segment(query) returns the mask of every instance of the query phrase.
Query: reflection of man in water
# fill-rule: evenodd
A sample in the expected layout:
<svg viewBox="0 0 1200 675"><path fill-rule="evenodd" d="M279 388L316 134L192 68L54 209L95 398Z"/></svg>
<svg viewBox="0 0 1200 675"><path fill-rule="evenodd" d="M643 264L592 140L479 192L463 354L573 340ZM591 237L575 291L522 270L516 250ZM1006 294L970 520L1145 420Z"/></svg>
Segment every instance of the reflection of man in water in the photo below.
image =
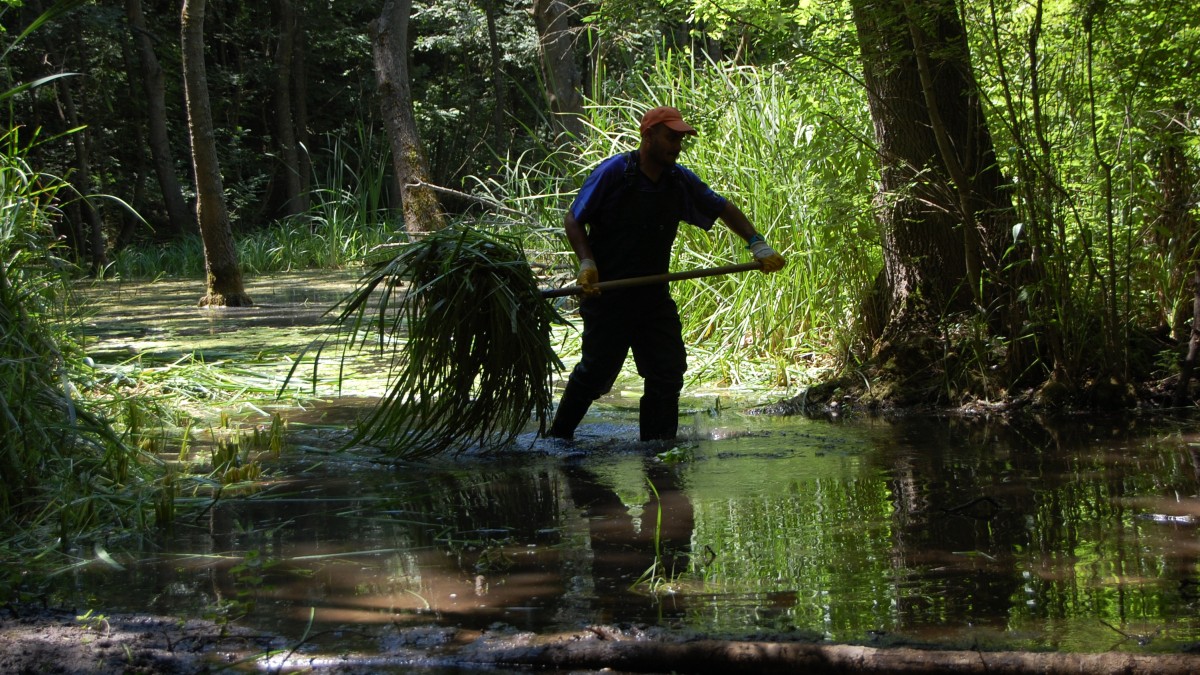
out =
<svg viewBox="0 0 1200 675"><path fill-rule="evenodd" d="M629 603L630 587L657 562L659 566L655 571L659 578L671 578L688 571L694 522L693 506L681 487L676 470L651 459L645 466L646 476L658 496L651 494L642 511L640 528L636 526L629 509L612 489L602 483L594 473L582 466L568 466L564 469L574 502L587 520L592 552L592 576L595 586L597 608L603 613L596 620L610 620L610 608L619 607L622 616L628 616L633 605ZM648 613L644 620L657 619L658 613L647 604ZM656 536L659 556L656 560ZM630 617L637 621L644 617Z"/></svg>

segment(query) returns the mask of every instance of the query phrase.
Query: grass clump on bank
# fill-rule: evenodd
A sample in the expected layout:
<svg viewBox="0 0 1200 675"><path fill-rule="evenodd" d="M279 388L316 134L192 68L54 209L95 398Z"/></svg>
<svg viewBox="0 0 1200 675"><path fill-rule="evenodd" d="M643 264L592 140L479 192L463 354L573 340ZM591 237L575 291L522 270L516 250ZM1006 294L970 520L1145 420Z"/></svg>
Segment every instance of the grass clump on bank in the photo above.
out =
<svg viewBox="0 0 1200 675"><path fill-rule="evenodd" d="M391 217L384 200L391 177L387 172L386 144L364 123L354 141L362 146L354 149L347 141L331 137L327 140L328 152L320 156L320 167L313 177L314 189L310 195L311 205L305 213L260 227L240 227L235 242L239 264L246 275L258 275L312 269L339 269L361 265L377 247L396 241L398 220ZM204 245L198 232L175 240L163 242L139 241L115 253L104 275L126 280L153 279L166 275L176 278L204 278Z"/></svg>
<svg viewBox="0 0 1200 675"><path fill-rule="evenodd" d="M82 533L101 527L144 524L156 491L157 461L114 427L100 402L88 396L90 363L76 339L77 331L69 302L72 267L54 255L52 224L61 181L32 171L23 160L11 134L3 139L0 163L0 326L0 425L0 531L12 547L53 542L65 548ZM137 400L125 400L125 409L138 411ZM19 537L24 543L13 542L7 537Z"/></svg>
<svg viewBox="0 0 1200 675"><path fill-rule="evenodd" d="M11 135L0 138L0 559L25 561L23 566L0 570L0 596L18 599L40 577L39 571L96 560L109 564L112 557L97 543L172 525L179 497L186 490L194 496L212 492L227 483L257 478L256 465L244 450L234 461L214 453L211 460L176 462L163 458L187 453L188 443L203 436L192 431L199 418L183 411L188 393L201 390L208 406L247 396L247 375L237 382L193 359L154 368L94 363L81 342L84 332L74 293L78 269L58 256L53 228L69 189L62 181L30 169ZM264 447L277 456L282 429L273 421L268 433L255 431L238 448ZM227 423L207 430L216 444L240 431ZM275 387L258 387L262 400L274 399Z"/></svg>

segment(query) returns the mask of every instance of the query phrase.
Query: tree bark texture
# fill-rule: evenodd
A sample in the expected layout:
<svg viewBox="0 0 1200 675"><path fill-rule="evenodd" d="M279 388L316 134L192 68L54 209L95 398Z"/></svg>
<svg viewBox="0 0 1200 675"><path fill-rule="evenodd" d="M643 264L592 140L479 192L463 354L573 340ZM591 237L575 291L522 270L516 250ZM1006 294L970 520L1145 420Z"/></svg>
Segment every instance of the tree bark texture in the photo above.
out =
<svg viewBox="0 0 1200 675"><path fill-rule="evenodd" d="M224 197L224 189L219 165L204 62L204 32L205 0L184 0L181 15L181 47L187 111L197 195L196 214L204 246L207 292L200 302L201 306L248 306L254 304L245 292Z"/></svg>
<svg viewBox="0 0 1200 675"><path fill-rule="evenodd" d="M140 63L141 81L146 103L149 147L167 218L167 231L159 233L165 237L173 238L196 227L195 221L190 217L176 171L174 155L171 149L166 109L164 75L154 49L154 44L146 25L140 0L125 0L126 15L137 50Z"/></svg>
<svg viewBox="0 0 1200 675"><path fill-rule="evenodd" d="M882 227L887 321L901 331L910 313L938 315L970 309L988 291L979 284L994 283L1010 240L1011 204L1001 189L1002 179L976 90L965 32L953 1L857 0L852 2L881 167L878 219ZM988 270L994 274L990 279L981 275Z"/></svg>
<svg viewBox="0 0 1200 675"><path fill-rule="evenodd" d="M1197 361L1200 360L1200 267L1196 267L1192 282L1193 293L1192 302L1192 320L1188 338L1186 354L1180 365L1180 374L1174 397L1174 406L1184 406L1190 396L1190 383L1195 370ZM1199 265L1194 260L1193 266Z"/></svg>
<svg viewBox="0 0 1200 675"><path fill-rule="evenodd" d="M1200 222L1193 214L1196 173L1188 157L1186 149L1189 135L1186 110L1179 103L1173 113L1166 116L1159 132L1160 140L1156 165L1157 181L1160 192L1156 217L1151 226L1148 239L1164 262L1161 267L1169 271L1169 277L1159 289L1159 299L1164 322L1169 325L1176 340L1187 345L1186 354L1181 363L1180 377L1175 394L1175 405L1184 405L1190 393L1190 385L1200 354L1200 245L1197 238L1200 234Z"/></svg>
<svg viewBox="0 0 1200 675"><path fill-rule="evenodd" d="M572 5L562 0L534 0L533 7L534 20L539 39L540 59L548 108L560 143L568 143L573 138L579 138L583 132L582 75L577 62L574 48L575 40L570 24L570 19L574 11Z"/></svg>
<svg viewBox="0 0 1200 675"><path fill-rule="evenodd" d="M387 128L392 151L393 168L401 197L406 231L415 233L435 231L445 226L445 219L435 192L429 186L428 162L418 131L413 110L408 63L408 27L413 0L387 0L378 19L372 23L370 29L380 104L384 122Z"/></svg>
<svg viewBox="0 0 1200 675"><path fill-rule="evenodd" d="M947 350L940 343L948 326L974 311L985 318L991 332L1012 335L1022 326L1014 296L1015 276L1011 258L1015 215L998 164L977 91L966 34L954 0L852 0L852 5L881 171L876 217L881 229L884 267L872 301L864 306L864 320L877 362L896 368L896 375L905 379L925 372L927 388L921 396L935 395L937 369L953 369L940 361ZM1026 357L1013 353L1008 374L1026 373Z"/></svg>
<svg viewBox="0 0 1200 675"><path fill-rule="evenodd" d="M1158 132L1159 141L1155 167L1159 195L1155 218L1150 230L1150 241L1166 261L1162 267L1170 272L1165 288L1159 288L1159 300L1164 314L1163 318L1177 339L1186 340L1189 332L1188 324L1192 317L1191 294L1181 292L1187 287L1186 280L1194 273L1200 253L1196 238L1200 233L1200 223L1192 213L1197 174L1189 159L1186 148L1190 137L1186 111L1178 108L1166 116Z"/></svg>
<svg viewBox="0 0 1200 675"><path fill-rule="evenodd" d="M1164 675L1182 675L1198 672L1200 656L1187 654L1153 655L1115 652L1093 653L1001 652L954 650L926 650L903 647L886 648L801 642L765 642L706 640L679 642L633 639L602 625L580 633L511 640L481 637L447 658L456 665L519 665L526 668L573 670L609 669L620 672L674 672L700 674L754 673L758 674L831 673L959 673L1001 675L1035 674L1052 675L1152 673Z"/></svg>

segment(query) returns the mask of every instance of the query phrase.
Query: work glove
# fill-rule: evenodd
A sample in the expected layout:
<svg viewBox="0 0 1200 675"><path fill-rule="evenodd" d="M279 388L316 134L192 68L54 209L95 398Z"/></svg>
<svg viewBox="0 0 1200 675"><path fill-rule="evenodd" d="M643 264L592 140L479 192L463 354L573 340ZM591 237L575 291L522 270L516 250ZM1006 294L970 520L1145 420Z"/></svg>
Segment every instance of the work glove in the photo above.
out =
<svg viewBox="0 0 1200 675"><path fill-rule="evenodd" d="M748 247L755 259L761 263L761 271L768 274L778 271L784 268L786 264L786 260L772 248L765 241L761 236L755 235L751 239Z"/></svg>
<svg viewBox="0 0 1200 675"><path fill-rule="evenodd" d="M583 259L580 263L577 279L577 284L583 289L582 294L585 297L593 297L599 295L601 291L597 285L599 282L599 275L595 261L591 259Z"/></svg>

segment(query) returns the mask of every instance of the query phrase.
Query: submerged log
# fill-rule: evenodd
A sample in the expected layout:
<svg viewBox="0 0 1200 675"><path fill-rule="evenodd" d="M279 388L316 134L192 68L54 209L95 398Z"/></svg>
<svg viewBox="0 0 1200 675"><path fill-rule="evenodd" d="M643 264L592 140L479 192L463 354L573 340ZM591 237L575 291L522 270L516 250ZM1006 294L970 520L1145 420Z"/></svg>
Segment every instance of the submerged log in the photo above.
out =
<svg viewBox="0 0 1200 675"><path fill-rule="evenodd" d="M620 639L605 639L594 632L561 636L541 644L521 644L484 638L463 649L454 660L460 665L522 666L536 668L583 669L607 668L628 672L726 673L735 672L776 673L899 673L1078 674L1133 673L1180 674L1200 672L1200 655L1183 654L1085 653L1061 653L1006 651L927 650L908 647L888 648L796 642L731 641L707 639L685 642Z"/></svg>

